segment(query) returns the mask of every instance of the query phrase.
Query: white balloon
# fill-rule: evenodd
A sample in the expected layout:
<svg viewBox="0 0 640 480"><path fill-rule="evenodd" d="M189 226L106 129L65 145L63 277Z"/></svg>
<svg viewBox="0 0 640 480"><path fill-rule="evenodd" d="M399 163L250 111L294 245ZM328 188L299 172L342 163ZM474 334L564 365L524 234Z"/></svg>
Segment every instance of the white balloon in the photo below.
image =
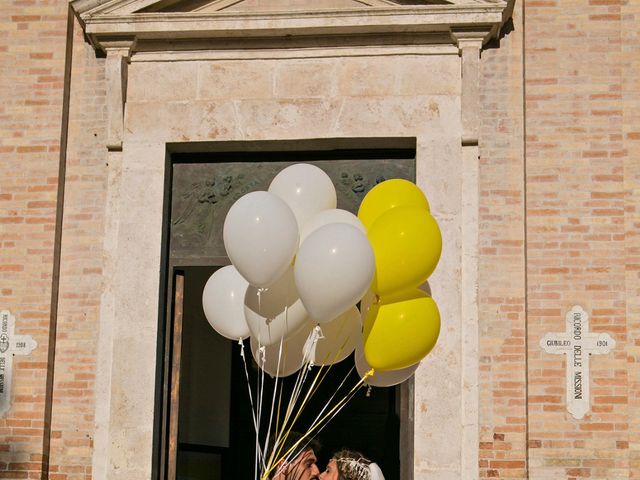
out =
<svg viewBox="0 0 640 480"><path fill-rule="evenodd" d="M310 164L294 164L284 169L275 176L270 185L268 191L282 198L292 210L300 226L320 211L328 209L335 209L337 204L337 197L334 185L330 178L322 169Z"/></svg>
<svg viewBox="0 0 640 480"><path fill-rule="evenodd" d="M312 232L325 225L333 223L344 223L349 224L359 229L362 233L366 235L366 230L364 226L357 216L348 211L341 209L331 209L327 210L324 210L318 213L302 225L298 225L301 229L300 236L300 243L302 243Z"/></svg>
<svg viewBox="0 0 640 480"><path fill-rule="evenodd" d="M402 383L411 377L415 372L421 363L419 362L403 369L387 371L374 371L373 375L367 378L364 384L376 387L390 387ZM372 369L366 361L364 353L364 347L361 340L357 345L355 351L355 360L356 368L361 378L365 376L365 374Z"/></svg>
<svg viewBox="0 0 640 480"><path fill-rule="evenodd" d="M290 265L298 246L298 226L292 211L282 199L268 192L258 191L246 194L235 202L230 209L224 222L223 233L224 244L230 260L240 273L251 284L258 287L267 287L281 277Z"/></svg>
<svg viewBox="0 0 640 480"><path fill-rule="evenodd" d="M220 335L233 340L249 337L250 333L245 317L244 304L245 293L249 285L246 281L233 266L229 265L219 269L208 279L203 290L202 301L204 313L209 323Z"/></svg>
<svg viewBox="0 0 640 480"><path fill-rule="evenodd" d="M265 290L252 286L248 286L244 301L244 313L251 333L261 345L271 345L277 342L282 338L298 330L308 320L308 314L301 301L295 287L293 267L290 267L283 276Z"/></svg>
<svg viewBox="0 0 640 480"><path fill-rule="evenodd" d="M357 308L354 306L333 320L324 324L321 326L323 338L319 339L316 346L315 357L315 364L320 365L328 365L340 362L349 356L354 350L358 342L361 342L362 332L362 328L360 320L360 314Z"/></svg>
<svg viewBox="0 0 640 480"><path fill-rule="evenodd" d="M304 361L304 347L310 333L309 329L304 326L282 342L282 351L280 342L264 347L265 351L265 361L263 366L261 362L259 350L260 346L256 338L251 337L251 350L254 359L259 366L263 367L265 372L272 376L285 377L291 375L300 369Z"/></svg>
<svg viewBox="0 0 640 480"><path fill-rule="evenodd" d="M337 317L359 301L369 288L374 275L374 253L366 236L355 227L342 223L324 225L310 234L300 247L295 264L295 283L301 299L311 318L318 323L326 322Z"/></svg>

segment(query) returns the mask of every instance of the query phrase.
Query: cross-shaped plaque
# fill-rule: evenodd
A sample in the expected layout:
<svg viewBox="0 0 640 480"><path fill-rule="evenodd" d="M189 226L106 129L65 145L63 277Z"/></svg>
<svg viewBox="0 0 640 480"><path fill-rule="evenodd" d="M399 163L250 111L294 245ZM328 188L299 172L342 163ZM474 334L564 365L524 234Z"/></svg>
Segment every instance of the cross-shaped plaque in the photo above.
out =
<svg viewBox="0 0 640 480"><path fill-rule="evenodd" d="M594 354L608 354L615 346L615 341L608 333L589 333L588 314L579 306L575 306L566 314L566 333L547 333L540 341L540 346L548 353L567 355L567 370L566 383L567 409L575 419L581 419L589 411L590 405L589 370L589 355Z"/></svg>
<svg viewBox="0 0 640 480"><path fill-rule="evenodd" d="M12 373L13 355L28 355L38 346L31 336L23 335L14 335L15 323L15 317L7 310L0 311L0 417L9 410L11 399Z"/></svg>

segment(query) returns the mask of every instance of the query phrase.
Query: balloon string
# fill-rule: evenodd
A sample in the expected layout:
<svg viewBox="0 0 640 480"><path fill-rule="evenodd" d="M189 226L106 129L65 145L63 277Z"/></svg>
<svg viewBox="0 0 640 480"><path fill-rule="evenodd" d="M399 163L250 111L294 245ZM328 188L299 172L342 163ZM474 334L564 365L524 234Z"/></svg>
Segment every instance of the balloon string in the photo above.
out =
<svg viewBox="0 0 640 480"><path fill-rule="evenodd" d="M289 433L295 425L301 414L307 405L310 398L315 392L327 375L332 366L332 365L325 369L325 365L322 364L306 394L303 401L298 410L286 433L285 438L286 439ZM346 380L351 372L348 373L339 387L331 398L335 397L335 396ZM288 461L287 454L276 461L276 464L281 462L282 458L286 458L284 464ZM321 415L330 403L330 400L320 414ZM321 373L324 369L324 374ZM279 449L278 454L281 453ZM272 468L272 465L268 465Z"/></svg>
<svg viewBox="0 0 640 480"><path fill-rule="evenodd" d="M303 356L294 387L287 410L287 413L285 417L285 424L288 419L294 408L303 386L306 381L308 371L306 367L307 359L305 356ZM312 331L304 345L306 345L313 333Z"/></svg>
<svg viewBox="0 0 640 480"><path fill-rule="evenodd" d="M298 373L296 376L296 381L293 387L287 408L283 424L283 429L286 424L288 420L292 410L295 405L297 401L300 390L306 379L306 369L302 368L305 362L305 358L303 356ZM288 347L285 351L285 361L286 358Z"/></svg>
<svg viewBox="0 0 640 480"><path fill-rule="evenodd" d="M309 436L323 424L325 424L338 413L363 385L366 379L374 373L372 369L361 378L345 397L344 397L326 414L316 424L311 426L307 432L280 458L269 466L263 475L262 480L268 479L270 474L278 463L283 459L287 459L295 452L296 452L301 443L307 438L314 438Z"/></svg>
<svg viewBox="0 0 640 480"><path fill-rule="evenodd" d="M301 405L290 424L289 425L289 420L294 411L303 386L306 380L308 370L305 365L299 370L295 388L290 400L280 436L282 440L278 442L279 448L273 452L266 470L266 476L262 477L264 479L268 478L268 474L274 469L273 465L279 464L286 456L279 457L286 440L294 427L302 409L304 408L304 403ZM286 465L286 459L282 464L283 469Z"/></svg>
<svg viewBox="0 0 640 480"><path fill-rule="evenodd" d="M332 361L327 368L326 365L326 360L327 354L317 373L315 378L310 387L305 397L296 417L296 421L297 419L304 409L310 397L314 395L324 380L326 378L334 363ZM341 353L337 353L338 356ZM334 357L334 359L338 357Z"/></svg>
<svg viewBox="0 0 640 480"><path fill-rule="evenodd" d="M297 422L300 415L307 405L307 400L312 396L323 381L326 377L332 365L325 369L325 365L321 365L312 384L309 389L302 404L299 408L296 415L289 428L287 432L287 437L289 432ZM288 455L285 454L284 459L283 465L286 465L289 459L295 456L294 451ZM327 403L324 408L323 411L328 407L329 403ZM282 460L282 458L276 462L276 463L280 463ZM339 391L340 386L335 392ZM324 373L322 375L323 369Z"/></svg>
<svg viewBox="0 0 640 480"><path fill-rule="evenodd" d="M242 339L238 339L238 344L240 347L240 353L243 363L248 390L250 402L252 416L253 420L254 428L256 431L257 436L257 424L255 412L255 408L253 399L252 390L250 384L246 359L245 354L245 348Z"/></svg>
<svg viewBox="0 0 640 480"><path fill-rule="evenodd" d="M288 428L289 432L294 427L307 404L312 392L316 391L316 386L322 366L313 380L313 381L306 393L289 427Z"/></svg>
<svg viewBox="0 0 640 480"><path fill-rule="evenodd" d="M334 362L331 362L328 368L325 368L325 363L329 354L327 354L317 373L302 402L296 413L294 418L286 431L285 440L307 405L310 398L318 389L328 374ZM304 358L311 359L315 354L315 348L317 341L324 338L322 331L318 324L310 334L305 344L304 350ZM292 395L293 400L289 406L293 409L297 403L298 398L301 390L297 390L295 395ZM306 379L306 372L303 370L310 370L311 366L311 362L309 360L309 367L301 368L298 377ZM344 349L348 339L346 339L334 357L335 361ZM337 389L332 398L335 396L348 377L348 373L338 390ZM300 383L300 388L302 388L304 381ZM323 410L323 411L328 407L328 403ZM313 355L308 354L313 351ZM303 365L307 362L303 361ZM286 419L288 422L289 416ZM283 431L285 431L284 424Z"/></svg>
<svg viewBox="0 0 640 480"><path fill-rule="evenodd" d="M305 384L308 374L310 370L309 366L312 365L312 356L314 356L316 342L319 336L322 332L319 326L316 326L310 333L303 348L303 358L298 376L299 381L295 389L294 401L290 404L291 410L287 413L292 413Z"/></svg>
<svg viewBox="0 0 640 480"><path fill-rule="evenodd" d="M280 415L282 404L282 397L284 389L282 386L279 393L278 406L276 421L276 426L275 431L278 432L280 427ZM275 443L274 441L274 450L275 448Z"/></svg>
<svg viewBox="0 0 640 480"><path fill-rule="evenodd" d="M272 424L274 403L277 391L277 385L280 374L280 366L282 358L284 338L284 334L280 339L280 344L278 354L278 366L276 372L274 395L272 399L272 407L265 449L265 454L269 451L268 446L270 439L270 433ZM276 452L277 450L279 452L278 446L280 442L282 433L280 430L280 419L282 400L282 393L285 387L282 387L278 399L278 408L276 416L275 436L273 449L269 456L269 461L268 465L270 466ZM284 318L286 331L289 331L289 305L287 304L284 308ZM287 297L291 296L290 295L291 286L289 282L287 286ZM283 425L283 430L286 423L286 416Z"/></svg>
<svg viewBox="0 0 640 480"><path fill-rule="evenodd" d="M329 373L333 364L330 364L328 368L325 369L325 365L320 366L315 378L308 390L306 395L291 425L291 429L295 424L306 407L310 399L315 393ZM312 424L313 425L330 404L331 401L340 390L354 368L355 368L355 365L346 375L338 388L330 398ZM324 374L321 374L324 369Z"/></svg>
<svg viewBox="0 0 640 480"><path fill-rule="evenodd" d="M339 413L347 404L358 392L364 385L360 385L356 390L349 394L345 398L345 400L333 414L328 418L326 420L318 430L314 436L310 438L307 444L325 428L335 416L337 416Z"/></svg>
<svg viewBox="0 0 640 480"><path fill-rule="evenodd" d="M269 424L265 439L263 462L263 467L266 468L265 459L266 455L269 450L269 445L271 433L271 429L273 420L275 404L278 388L279 375L276 375L275 379L273 395L272 399L271 410L269 418ZM282 337L280 340L277 369L276 372L280 373L280 364L282 353L283 341Z"/></svg>
<svg viewBox="0 0 640 480"><path fill-rule="evenodd" d="M262 418L262 412L264 393L264 378L265 376L264 367L266 360L266 346L259 346L258 352L260 365L259 388L259 393L258 414L257 418L258 428L260 429ZM262 465L263 469L266 467L264 460L265 455L264 454L260 447L259 434L257 434L256 437L257 449L258 455L258 459Z"/></svg>
<svg viewBox="0 0 640 480"><path fill-rule="evenodd" d="M331 362L328 362L327 361L330 355L330 352L327 353L324 358L321 365L321 371L325 367L327 363L330 364L329 365L320 381L312 392L311 395L315 394L317 389L319 388L323 381L330 371L333 365L334 365L344 349L346 345L349 340L349 336L341 345L337 352L334 353L334 356Z"/></svg>
<svg viewBox="0 0 640 480"><path fill-rule="evenodd" d="M281 430L277 427L278 436L275 442L265 471L269 473L274 469L273 465L281 462L282 458L275 461L279 456L286 440L312 396L323 382L331 369L333 362L325 369L325 363L330 354L327 354L314 379L303 398L302 402L289 425L289 420L294 412L307 377L307 373L310 369L315 356L315 349L318 340L324 338L321 328L317 325L310 334L305 343L302 367L299 371L282 426ZM353 367L343 379L341 383L322 410L314 420L312 427L316 424L321 424L318 420L344 385L353 370ZM339 357L349 340L347 337L334 356L334 361ZM280 409L279 404L277 425L279 425ZM349 397L348 393L345 398Z"/></svg>
<svg viewBox="0 0 640 480"><path fill-rule="evenodd" d="M307 369L312 368L316 359L316 349L318 340L324 339L324 335L319 325L317 325L312 331L308 338L303 347L303 362L309 363Z"/></svg>
<svg viewBox="0 0 640 480"><path fill-rule="evenodd" d="M305 451L306 448L310 443L330 422L334 418L339 414L339 413L357 393L363 385L356 390L346 396L346 401L336 410L334 414L329 417L318 429L316 433L308 439L304 446L298 450L298 453L291 455L290 458L294 458L300 452Z"/></svg>
<svg viewBox="0 0 640 480"><path fill-rule="evenodd" d="M258 455L259 447L258 436L259 434L258 421L256 417L257 408L256 407L253 400L253 396L249 378L247 365L244 344L241 337L238 341L240 348L240 353L243 363L249 396L252 416L256 438L255 465L255 470L254 474L256 479L257 480L258 476Z"/></svg>
<svg viewBox="0 0 640 480"><path fill-rule="evenodd" d="M296 390L300 377L301 372L299 370L296 380L293 391L289 399L289 403L285 415L282 426L282 429L277 428L276 430L277 434L274 442L273 449L270 455L267 465L270 466L274 458L274 456L278 455L283 443L286 439L286 435L283 440L282 436L285 430L285 425L287 424L289 412L291 408L291 404L295 395ZM278 411L278 422L279 424L280 413ZM285 349L285 362L286 360L286 347ZM282 350L279 355L282 356Z"/></svg>
<svg viewBox="0 0 640 480"><path fill-rule="evenodd" d="M261 305L261 296L264 291L268 290L263 287L261 287L257 289L258 308L258 312L262 312Z"/></svg>
<svg viewBox="0 0 640 480"><path fill-rule="evenodd" d="M338 350L334 352L333 358L329 361L328 361L331 354L330 350L326 353L324 358L322 360L322 365L325 366L328 362L329 366L325 373L325 377L328 374L332 367L336 362L336 361L340 356L344 350L351 337L350 334L343 342ZM338 333L338 337L339 336L347 322L343 322ZM322 382L317 386L319 387Z"/></svg>
<svg viewBox="0 0 640 480"><path fill-rule="evenodd" d="M339 413L339 412L355 395L364 385L367 378L373 374L373 370L368 371L342 399L323 417L317 422L311 425L308 431L304 434L303 438L310 435L315 430L319 428L319 426L323 424L322 428L327 425L332 418Z"/></svg>
<svg viewBox="0 0 640 480"><path fill-rule="evenodd" d="M326 362L328 361L331 354L331 351L327 352L327 353L323 359L322 364L324 365L328 363L330 364L330 366L336 363L336 361L340 356L344 350L351 337L352 336L348 336L343 342L338 350L334 352L333 358L331 362ZM338 332L338 336L342 330L342 329Z"/></svg>
<svg viewBox="0 0 640 480"><path fill-rule="evenodd" d="M355 368L355 364L347 373L338 387L331 396L314 420L311 425L314 425L322 415L327 408L341 389Z"/></svg>
<svg viewBox="0 0 640 480"><path fill-rule="evenodd" d="M310 333L306 341L303 350L303 358L286 411L282 426L278 433L274 446L267 465L272 467L274 459L278 457L285 442L288 436L296 422L302 408L295 414L293 421L289 423L292 414L294 414L296 405L301 394L309 372L309 354L308 349L310 345L313 348L322 332L320 328L316 327ZM266 469L271 472L271 467Z"/></svg>
<svg viewBox="0 0 640 480"><path fill-rule="evenodd" d="M283 445L287 438L290 430L286 428L300 393L302 386L306 380L307 370L301 367L298 372L292 393L289 399L289 401L283 421L281 430L279 431L275 442L274 443L274 447L269 459L268 466L271 466L274 459L279 455ZM286 358L286 348L285 350L285 360ZM302 363L304 364L304 359Z"/></svg>
<svg viewBox="0 0 640 480"><path fill-rule="evenodd" d="M269 458L269 462L271 462L280 438L280 425L282 406L282 397L284 389L284 386L282 386L279 393L277 413L276 414L276 425L275 432L274 436L276 437L274 441L273 449L271 453ZM279 359L282 354L282 348L279 351ZM265 453L268 451L265 447Z"/></svg>
<svg viewBox="0 0 640 480"><path fill-rule="evenodd" d="M280 391L278 402L278 406L276 420L276 426L275 431L279 433L282 398L282 394L284 389L284 385ZM278 373L280 368L280 363L282 355L282 347L284 340L284 335L282 336L280 345L278 359ZM285 307L285 320L288 331L289 326L288 323L288 304ZM274 445L273 447L275 451L276 446L276 442L274 440ZM278 438L276 435L276 440Z"/></svg>

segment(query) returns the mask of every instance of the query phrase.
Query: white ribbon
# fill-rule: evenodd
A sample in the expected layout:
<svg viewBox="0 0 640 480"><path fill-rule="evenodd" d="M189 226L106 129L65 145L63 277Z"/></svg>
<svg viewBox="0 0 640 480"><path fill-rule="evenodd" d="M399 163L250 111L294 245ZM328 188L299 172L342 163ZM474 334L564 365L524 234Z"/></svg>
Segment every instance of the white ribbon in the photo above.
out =
<svg viewBox="0 0 640 480"><path fill-rule="evenodd" d="M316 358L316 349L318 340L323 339L324 337L323 332L318 324L312 331L304 345L303 349L303 353L304 357L303 364L309 363L309 368L315 364Z"/></svg>

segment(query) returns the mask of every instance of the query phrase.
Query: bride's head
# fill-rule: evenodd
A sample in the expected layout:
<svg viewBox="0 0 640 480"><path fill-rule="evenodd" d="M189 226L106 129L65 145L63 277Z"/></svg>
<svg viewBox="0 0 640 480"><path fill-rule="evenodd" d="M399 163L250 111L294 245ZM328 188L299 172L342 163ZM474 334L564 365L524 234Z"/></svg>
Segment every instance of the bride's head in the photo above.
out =
<svg viewBox="0 0 640 480"><path fill-rule="evenodd" d="M335 453L328 465L326 470L320 476L320 480L385 480L379 467L361 454L360 453L347 450L343 450Z"/></svg>

